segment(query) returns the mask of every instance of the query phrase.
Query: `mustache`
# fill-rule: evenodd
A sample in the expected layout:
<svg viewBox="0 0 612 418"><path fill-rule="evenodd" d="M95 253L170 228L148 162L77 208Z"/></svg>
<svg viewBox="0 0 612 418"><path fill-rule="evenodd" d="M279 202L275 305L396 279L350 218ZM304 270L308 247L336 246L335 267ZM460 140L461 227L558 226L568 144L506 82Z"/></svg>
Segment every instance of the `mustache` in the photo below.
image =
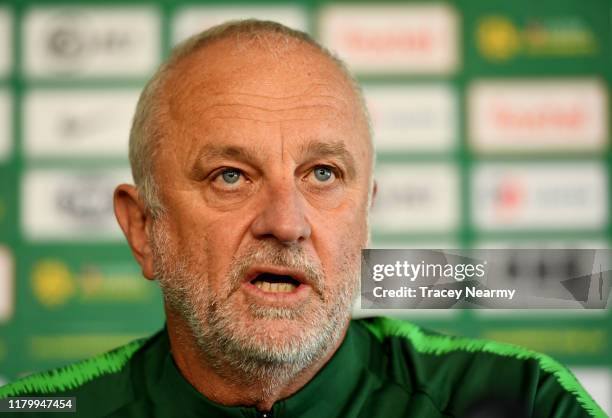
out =
<svg viewBox="0 0 612 418"><path fill-rule="evenodd" d="M229 269L229 281L230 291L228 295L236 291L240 287L247 272L253 265L260 264L282 267L300 271L304 276L306 280L313 290L321 296L323 296L325 287L325 275L323 269L309 258L304 249L298 245L289 246L270 241L264 241L255 247L251 247L243 254L233 257Z"/></svg>

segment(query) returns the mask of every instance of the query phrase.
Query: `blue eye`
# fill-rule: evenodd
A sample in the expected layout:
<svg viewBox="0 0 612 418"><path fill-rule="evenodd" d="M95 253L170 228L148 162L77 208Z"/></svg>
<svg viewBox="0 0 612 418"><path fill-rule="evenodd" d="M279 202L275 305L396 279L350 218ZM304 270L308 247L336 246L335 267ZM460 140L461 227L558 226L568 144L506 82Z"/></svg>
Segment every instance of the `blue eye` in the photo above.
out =
<svg viewBox="0 0 612 418"><path fill-rule="evenodd" d="M322 182L326 182L327 181L332 177L333 173L333 172L329 167L323 166L319 166L314 168L314 175L316 179Z"/></svg>
<svg viewBox="0 0 612 418"><path fill-rule="evenodd" d="M241 174L239 170L233 169L227 169L222 172L222 177L225 182L229 184L233 184L237 182L240 178Z"/></svg>

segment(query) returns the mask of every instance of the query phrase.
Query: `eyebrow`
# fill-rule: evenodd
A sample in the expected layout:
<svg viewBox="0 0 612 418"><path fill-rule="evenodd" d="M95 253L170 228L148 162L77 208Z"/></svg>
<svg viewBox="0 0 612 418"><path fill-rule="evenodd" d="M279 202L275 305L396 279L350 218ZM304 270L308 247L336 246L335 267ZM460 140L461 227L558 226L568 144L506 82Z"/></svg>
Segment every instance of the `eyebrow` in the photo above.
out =
<svg viewBox="0 0 612 418"><path fill-rule="evenodd" d="M322 158L337 158L344 164L349 177L354 178L356 174L355 165L355 161L343 142L339 141L326 142L317 140L310 140L300 147L304 160L314 160ZM192 171L195 176L200 172L200 162L215 159L223 159L225 158L249 163L260 160L260 154L255 150L251 150L240 146L224 145L207 145L199 150Z"/></svg>
<svg viewBox="0 0 612 418"><path fill-rule="evenodd" d="M350 178L354 178L356 174L355 165L355 161L353 157L346 147L344 143L340 141L325 141L311 140L302 146L302 151L306 160L313 160L321 158L327 158L334 157L340 160L345 166L347 173Z"/></svg>
<svg viewBox="0 0 612 418"><path fill-rule="evenodd" d="M203 161L218 159L229 159L243 162L248 164L259 159L256 152L239 146L223 145L206 145L199 150L196 157L191 171L194 178L199 177L202 169L200 163Z"/></svg>
<svg viewBox="0 0 612 418"><path fill-rule="evenodd" d="M200 149L197 157L197 161L202 161L202 160L226 158L233 159L245 162L253 161L258 159L257 153L244 147L227 145L222 146L214 145L209 145Z"/></svg>

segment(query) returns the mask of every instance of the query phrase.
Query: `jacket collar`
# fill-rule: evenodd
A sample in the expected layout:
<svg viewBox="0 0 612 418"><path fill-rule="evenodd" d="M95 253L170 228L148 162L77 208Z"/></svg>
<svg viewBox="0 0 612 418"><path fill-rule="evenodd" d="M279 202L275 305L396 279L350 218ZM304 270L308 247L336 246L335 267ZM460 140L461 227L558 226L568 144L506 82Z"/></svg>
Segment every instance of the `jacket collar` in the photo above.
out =
<svg viewBox="0 0 612 418"><path fill-rule="evenodd" d="M307 416L340 416L346 405L350 403L355 394L370 377L366 364L369 357L370 339L369 333L360 325L352 321L341 345L328 362L305 386L289 397L275 403L271 411L273 418ZM160 354L157 359L162 366L152 393L155 409L161 408L171 415L174 409L176 416L187 417L205 416L226 417L261 417L255 407L241 406L224 406L208 399L200 393L182 376L171 355L167 331L164 328L156 350Z"/></svg>

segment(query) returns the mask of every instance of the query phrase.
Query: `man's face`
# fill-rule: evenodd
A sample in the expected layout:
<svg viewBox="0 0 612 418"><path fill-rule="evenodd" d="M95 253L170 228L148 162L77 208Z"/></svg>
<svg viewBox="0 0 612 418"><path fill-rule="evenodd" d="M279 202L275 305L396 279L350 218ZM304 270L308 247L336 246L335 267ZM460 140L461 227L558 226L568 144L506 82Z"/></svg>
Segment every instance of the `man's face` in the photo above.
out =
<svg viewBox="0 0 612 418"><path fill-rule="evenodd" d="M306 363L333 348L345 329L358 284L360 249L366 244L368 192L371 168L367 124L349 83L331 61L304 44L289 45L276 54L260 43L238 46L230 39L218 41L182 61L170 76L165 92L165 136L155 160L155 175L165 209L164 215L154 223L152 245L157 274L163 288L169 312L185 320L206 355L214 357L223 351L227 360L245 368L240 359L271 363L285 362Z"/></svg>

